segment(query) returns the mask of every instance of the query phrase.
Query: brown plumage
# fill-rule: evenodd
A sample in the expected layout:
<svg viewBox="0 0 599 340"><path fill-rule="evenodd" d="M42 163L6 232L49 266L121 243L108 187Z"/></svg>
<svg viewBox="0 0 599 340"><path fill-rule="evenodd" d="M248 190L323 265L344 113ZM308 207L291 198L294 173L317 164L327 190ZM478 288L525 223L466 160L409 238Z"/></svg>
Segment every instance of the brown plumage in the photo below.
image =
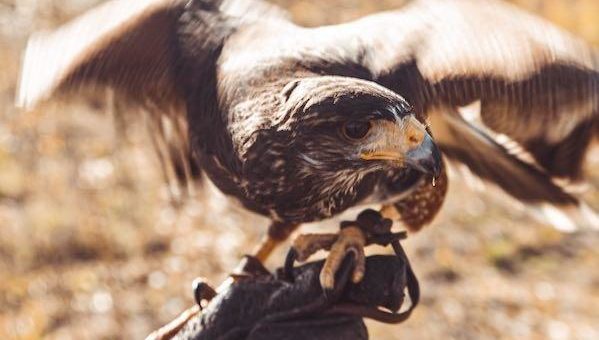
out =
<svg viewBox="0 0 599 340"><path fill-rule="evenodd" d="M150 1L109 1L53 33L33 36L26 53L18 103L29 107L56 94L91 85L112 87L127 103L145 108L155 120L157 144L184 183L190 182L203 171L224 192L239 199L247 208L272 218L271 236L285 238L297 224L331 217L353 206L365 203L384 203L413 231L430 222L441 207L447 188L447 179L436 146L451 160L464 164L477 175L524 202L549 203L575 211L581 202L555 183L554 179L580 180L584 153L595 135L599 119L599 58L596 50L574 36L509 5L495 1L460 0L448 1L417 1L401 9L369 16L351 23L317 28L303 28L290 23L280 9L259 1L148 0ZM459 108L479 101L481 114L474 117L461 114ZM368 134L354 140L339 137L350 129L354 134L365 128ZM438 176L436 187L431 185L431 175Z"/></svg>

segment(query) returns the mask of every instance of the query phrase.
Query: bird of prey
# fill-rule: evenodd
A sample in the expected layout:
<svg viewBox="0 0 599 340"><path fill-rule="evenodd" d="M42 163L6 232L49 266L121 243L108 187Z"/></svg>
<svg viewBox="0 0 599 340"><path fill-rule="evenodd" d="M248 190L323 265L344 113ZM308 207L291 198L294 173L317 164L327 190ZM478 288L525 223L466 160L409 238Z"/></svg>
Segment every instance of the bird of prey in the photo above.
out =
<svg viewBox="0 0 599 340"><path fill-rule="evenodd" d="M75 95L80 88L112 88L125 103L145 109L155 124L155 139L171 176L189 184L204 173L224 193L237 199L248 209L272 219L266 238L255 254L264 260L276 244L287 238L300 224L329 218L360 204L381 203L383 214L399 221L413 232L432 221L445 199L448 179L442 157L465 166L481 178L498 186L521 202L555 205L575 217L576 223L598 227L592 213L577 197L567 192L561 184L580 180L585 152L597 134L599 122L599 54L592 46L547 22L503 2L474 0L415 1L398 10L380 13L338 25L310 28L295 25L279 8L259 0L110 0L53 32L42 32L31 37L25 54L18 103L26 108L59 94ZM363 235L349 227L342 230L326 263L334 269L345 251L355 251L362 256ZM467 114L460 108L477 103L477 112ZM357 264L353 279L359 282L364 267ZM325 287L333 285L332 276L320 277Z"/></svg>

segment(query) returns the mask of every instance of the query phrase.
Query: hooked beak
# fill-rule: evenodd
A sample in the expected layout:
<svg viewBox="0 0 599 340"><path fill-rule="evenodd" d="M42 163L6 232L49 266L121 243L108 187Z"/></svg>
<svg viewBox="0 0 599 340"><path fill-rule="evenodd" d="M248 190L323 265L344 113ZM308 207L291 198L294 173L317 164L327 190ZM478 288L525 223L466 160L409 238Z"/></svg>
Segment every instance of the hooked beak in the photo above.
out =
<svg viewBox="0 0 599 340"><path fill-rule="evenodd" d="M434 142L431 136L426 130L425 126L421 123L412 115L401 120L399 124L386 121L377 122L372 138L365 147L366 150L360 154L360 158L364 160L389 161L400 166L407 166L435 178L439 177L441 173L442 163L440 151Z"/></svg>
<svg viewBox="0 0 599 340"><path fill-rule="evenodd" d="M407 152L405 161L407 165L425 174L431 175L434 179L440 177L442 163L440 151L429 134L426 133L421 144L416 148Z"/></svg>

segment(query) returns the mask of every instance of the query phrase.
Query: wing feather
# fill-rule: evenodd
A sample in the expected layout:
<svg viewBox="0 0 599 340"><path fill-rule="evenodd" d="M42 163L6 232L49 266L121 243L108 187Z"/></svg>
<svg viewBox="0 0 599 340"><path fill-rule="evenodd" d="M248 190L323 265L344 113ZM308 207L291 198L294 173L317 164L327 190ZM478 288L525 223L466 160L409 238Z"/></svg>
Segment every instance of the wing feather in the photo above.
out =
<svg viewBox="0 0 599 340"><path fill-rule="evenodd" d="M469 165L470 170L478 176L496 184L511 195L521 200L531 202L546 202L560 204L577 204L577 199L565 191L540 169L529 163L522 160L515 156L505 147L494 140L488 135L463 119L454 108L442 108L430 109L429 114L431 127L435 132L435 140L440 146L444 155L450 158Z"/></svg>
<svg viewBox="0 0 599 340"><path fill-rule="evenodd" d="M85 86L112 87L128 99L142 102L149 98L162 104L176 105L181 99L175 85L173 68L175 29L176 22L183 8L182 2L174 0L158 0L124 1L114 0L105 3L91 10L55 31L35 33L30 39L24 56L17 100L18 105L30 108L42 101L63 92L77 90Z"/></svg>
<svg viewBox="0 0 599 340"><path fill-rule="evenodd" d="M459 150L442 140L438 141L451 158L465 164L488 181L498 184L511 194L524 201L546 200L555 203L572 202L571 197L552 184L555 178L578 180L582 178L582 165L586 151L599 130L599 52L586 42L546 21L506 3L492 0L420 0L399 10L373 15L347 25L348 35L361 41L365 63L375 80L402 95L420 112L426 114L441 107L447 108L445 123L451 125L453 142L462 141ZM480 121L476 124L457 119L454 113L457 109L480 100ZM499 135L505 136L533 158L532 163L519 159L505 150L495 138ZM492 166L508 167L515 171L502 173ZM516 183L529 181L531 185L516 187ZM508 180L506 174L521 177Z"/></svg>
<svg viewBox="0 0 599 340"><path fill-rule="evenodd" d="M177 200L191 192L190 181L198 167L188 145L183 93L176 75L177 60L176 47L176 32L179 18L184 9L185 1L173 0L112 0L98 6L54 31L36 33L29 40L24 56L16 104L26 109L32 109L41 102L65 94L78 95L105 89L110 88L115 95L115 107L121 115L140 108L148 114L152 135L152 141L156 146L157 153L173 197Z"/></svg>
<svg viewBox="0 0 599 340"><path fill-rule="evenodd" d="M551 176L580 179L583 154L597 130L595 126L599 118L599 52L584 41L546 21L503 2L487 0L452 0L430 1L418 1L402 10L371 16L355 23L356 34L361 37L369 54L366 59L377 80L406 97L417 109L425 112L428 108L436 105L461 106L480 100L482 122L495 132L507 135L527 149Z"/></svg>
<svg viewBox="0 0 599 340"><path fill-rule="evenodd" d="M346 39L359 40L365 66L370 70L374 80L404 96L419 113L430 116L432 132L445 155L453 161L464 164L475 174L489 182L496 184L521 201L535 203L539 206L554 204L575 224L597 226L597 216L582 202L564 189L564 184L582 179L582 170L585 153L599 132L599 53L597 49L570 33L507 3L491 0L419 0L399 10L374 15L346 25ZM470 122L458 113L460 108L480 101L479 119ZM508 141L508 148L502 140Z"/></svg>
<svg viewBox="0 0 599 340"><path fill-rule="evenodd" d="M258 0L110 0L94 8L54 31L34 34L30 39L25 52L16 104L29 110L44 101L64 94L72 96L87 93L82 89L91 89L92 93L105 88L113 89L121 113L138 107L150 115L148 125L166 178L174 198L178 199L193 191L192 183L200 177L201 169L189 146L186 98L190 86L202 86L210 81L201 75L214 73L218 53L232 29L241 23L265 19L279 20L286 17L286 13L274 5ZM207 98L215 102L202 103L208 108L216 104L216 98Z"/></svg>

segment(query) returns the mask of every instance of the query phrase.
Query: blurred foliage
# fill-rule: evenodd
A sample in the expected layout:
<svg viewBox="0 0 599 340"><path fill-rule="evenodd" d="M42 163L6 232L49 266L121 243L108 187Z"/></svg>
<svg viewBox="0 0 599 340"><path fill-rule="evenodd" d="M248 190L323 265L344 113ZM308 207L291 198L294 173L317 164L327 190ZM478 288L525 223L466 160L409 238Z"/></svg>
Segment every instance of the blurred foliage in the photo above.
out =
<svg viewBox="0 0 599 340"><path fill-rule="evenodd" d="M18 112L13 105L20 55L28 35L35 30L53 28L95 4L99 0L0 0L0 278L0 339L32 339L141 338L191 304L190 282L199 274L217 283L245 252L249 251L263 231L264 219L248 215L229 205L220 195L209 190L197 202L176 208L169 203L142 119L122 118L106 97L92 103L80 102L68 105L50 104L31 112ZM370 332L373 339L426 338L564 338L599 339L599 264L598 235L588 233L564 235L531 220L523 209L495 190L475 191L454 177L449 199L435 225L407 242L416 270L423 280L423 304L408 323L399 327L371 324ZM599 0L516 0L512 1L597 44L599 40ZM290 10L295 20L306 25L330 24L353 19L362 15L399 6L404 0L361 1L357 0L302 1L280 0L273 1ZM599 187L599 152L593 152L588 166L594 188ZM599 206L598 190L590 190L586 195L595 207ZM114 125L128 127L121 133L115 132ZM277 265L282 257L274 258L269 265ZM459 194L462 200L451 200Z"/></svg>

